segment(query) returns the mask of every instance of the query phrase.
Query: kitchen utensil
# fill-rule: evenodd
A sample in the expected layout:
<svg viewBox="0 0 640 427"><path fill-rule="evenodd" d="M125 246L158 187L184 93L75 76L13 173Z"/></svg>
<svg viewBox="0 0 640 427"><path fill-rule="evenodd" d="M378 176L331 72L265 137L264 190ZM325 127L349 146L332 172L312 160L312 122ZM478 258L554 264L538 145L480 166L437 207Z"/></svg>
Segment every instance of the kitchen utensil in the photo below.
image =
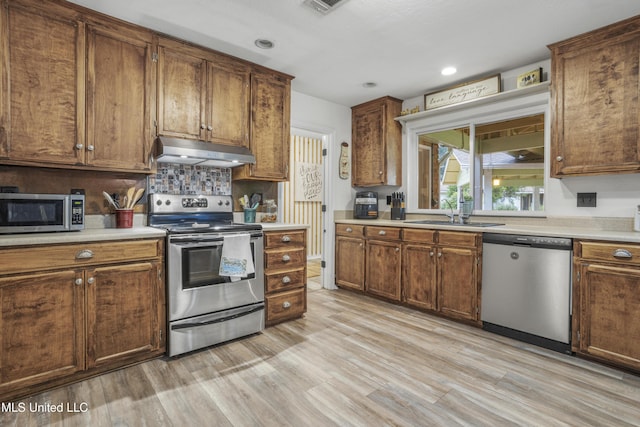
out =
<svg viewBox="0 0 640 427"><path fill-rule="evenodd" d="M133 199L136 191L135 187L130 187L129 189L128 187L125 197L125 201L124 205L126 209L130 209L132 205L128 203L133 203Z"/></svg>
<svg viewBox="0 0 640 427"><path fill-rule="evenodd" d="M145 190L143 189L145 188L139 188L135 193L132 199L130 199L130 204L129 208L132 209L138 202L141 198Z"/></svg>
<svg viewBox="0 0 640 427"><path fill-rule="evenodd" d="M109 194L105 191L103 191L103 195L105 198L115 210L119 209L119 205L114 201L110 194Z"/></svg>

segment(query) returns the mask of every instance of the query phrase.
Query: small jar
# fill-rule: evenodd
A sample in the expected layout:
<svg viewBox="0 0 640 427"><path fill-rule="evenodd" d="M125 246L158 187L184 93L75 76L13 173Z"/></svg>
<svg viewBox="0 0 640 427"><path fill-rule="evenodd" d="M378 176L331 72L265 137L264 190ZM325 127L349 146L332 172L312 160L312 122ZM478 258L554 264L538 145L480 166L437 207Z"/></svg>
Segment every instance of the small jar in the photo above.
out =
<svg viewBox="0 0 640 427"><path fill-rule="evenodd" d="M273 199L267 199L264 203L264 214L262 218L262 222L277 222L277 206Z"/></svg>

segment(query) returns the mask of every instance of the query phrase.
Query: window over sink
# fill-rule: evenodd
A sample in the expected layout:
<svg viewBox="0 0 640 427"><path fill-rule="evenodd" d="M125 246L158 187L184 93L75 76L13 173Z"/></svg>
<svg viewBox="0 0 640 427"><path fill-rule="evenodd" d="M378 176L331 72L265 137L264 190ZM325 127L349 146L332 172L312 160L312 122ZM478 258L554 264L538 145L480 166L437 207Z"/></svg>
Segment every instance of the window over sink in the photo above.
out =
<svg viewBox="0 0 640 427"><path fill-rule="evenodd" d="M420 117L406 122L407 136L407 178L408 212L427 213L436 210L458 210L461 202L472 202L474 213L505 215L543 215L546 180L548 174L549 120L548 91L520 98L511 94L505 101L486 102L481 105L456 108L446 112L426 112Z"/></svg>

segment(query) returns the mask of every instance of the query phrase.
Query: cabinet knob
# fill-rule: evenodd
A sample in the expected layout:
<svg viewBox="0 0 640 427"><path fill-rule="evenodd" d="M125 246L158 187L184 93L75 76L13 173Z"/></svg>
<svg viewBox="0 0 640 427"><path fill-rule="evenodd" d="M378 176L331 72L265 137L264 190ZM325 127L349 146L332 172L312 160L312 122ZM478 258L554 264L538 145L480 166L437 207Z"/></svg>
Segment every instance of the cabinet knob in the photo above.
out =
<svg viewBox="0 0 640 427"><path fill-rule="evenodd" d="M395 251L396 253L400 251L400 248L395 248Z"/></svg>
<svg viewBox="0 0 640 427"><path fill-rule="evenodd" d="M214 128L210 125L208 125L207 128L208 131L212 131L213 129Z"/></svg>
<svg viewBox="0 0 640 427"><path fill-rule="evenodd" d="M87 279L87 283L91 285L91 284L95 283L95 279L94 277L90 277Z"/></svg>
<svg viewBox="0 0 640 427"><path fill-rule="evenodd" d="M291 259L291 257L287 254L286 254L282 256L282 261L285 262L289 262Z"/></svg>
<svg viewBox="0 0 640 427"><path fill-rule="evenodd" d="M83 144L76 144L75 147L78 150L82 150L84 146Z"/></svg>
<svg viewBox="0 0 640 427"><path fill-rule="evenodd" d="M379 171L379 175L383 175L383 171Z"/></svg>
<svg viewBox="0 0 640 427"><path fill-rule="evenodd" d="M88 145L87 148L88 151L94 151L95 147L92 145Z"/></svg>
<svg viewBox="0 0 640 427"><path fill-rule="evenodd" d="M433 257L434 256L434 252L432 250L430 253L429 251L429 256Z"/></svg>
<svg viewBox="0 0 640 427"><path fill-rule="evenodd" d="M76 278L74 283L76 284L74 285L82 285L83 283L83 279L81 278Z"/></svg>
<svg viewBox="0 0 640 427"><path fill-rule="evenodd" d="M350 227L347 227L345 230L346 232L350 233L354 230Z"/></svg>
<svg viewBox="0 0 640 427"><path fill-rule="evenodd" d="M289 242L291 241L291 237L287 235L284 235L281 239L282 242Z"/></svg>
<svg viewBox="0 0 640 427"><path fill-rule="evenodd" d="M618 258L630 259L632 258L632 254L628 250L622 249L618 249L613 252L613 257Z"/></svg>
<svg viewBox="0 0 640 427"><path fill-rule="evenodd" d="M442 258L442 254L440 251L437 256L440 258L441 256Z"/></svg>
<svg viewBox="0 0 640 427"><path fill-rule="evenodd" d="M75 257L77 258L75 259L88 259L93 258L94 254L93 251L86 249L78 252Z"/></svg>
<svg viewBox="0 0 640 427"><path fill-rule="evenodd" d="M557 156L556 159L556 161L560 162L563 161L563 156Z"/></svg>
<svg viewBox="0 0 640 427"><path fill-rule="evenodd" d="M287 284L291 282L291 280L289 276L284 276L282 279L282 283Z"/></svg>
<svg viewBox="0 0 640 427"><path fill-rule="evenodd" d="M282 307L285 309L287 309L291 307L291 303L289 301L285 301L284 303L283 301Z"/></svg>
<svg viewBox="0 0 640 427"><path fill-rule="evenodd" d="M363 246L363 243L360 243L359 246L361 248L363 248L364 244Z"/></svg>
<svg viewBox="0 0 640 427"><path fill-rule="evenodd" d="M380 230L378 234L382 236L386 235L386 231L384 230Z"/></svg>
<svg viewBox="0 0 640 427"><path fill-rule="evenodd" d="M204 130L205 128L206 130L206 126L203 122L200 126L200 128Z"/></svg>

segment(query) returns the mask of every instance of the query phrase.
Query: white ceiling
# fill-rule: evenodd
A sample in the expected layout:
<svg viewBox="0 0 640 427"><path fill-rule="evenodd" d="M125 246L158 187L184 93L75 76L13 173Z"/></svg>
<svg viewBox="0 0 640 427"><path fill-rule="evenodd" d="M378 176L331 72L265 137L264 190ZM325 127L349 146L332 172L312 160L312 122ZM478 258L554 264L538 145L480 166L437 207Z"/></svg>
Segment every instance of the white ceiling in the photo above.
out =
<svg viewBox="0 0 640 427"><path fill-rule="evenodd" d="M530 64L550 57L546 45L636 15L640 14L640 0L348 0L327 15L323 15L304 5L301 0L74 0L77 4L262 65L295 76L293 90L340 104L350 106L385 95L406 99L461 82ZM275 42L275 49L262 50L253 45L256 38L267 38ZM457 67L459 73L448 77L441 76L440 70L449 64ZM376 88L363 88L364 82L377 82Z"/></svg>

